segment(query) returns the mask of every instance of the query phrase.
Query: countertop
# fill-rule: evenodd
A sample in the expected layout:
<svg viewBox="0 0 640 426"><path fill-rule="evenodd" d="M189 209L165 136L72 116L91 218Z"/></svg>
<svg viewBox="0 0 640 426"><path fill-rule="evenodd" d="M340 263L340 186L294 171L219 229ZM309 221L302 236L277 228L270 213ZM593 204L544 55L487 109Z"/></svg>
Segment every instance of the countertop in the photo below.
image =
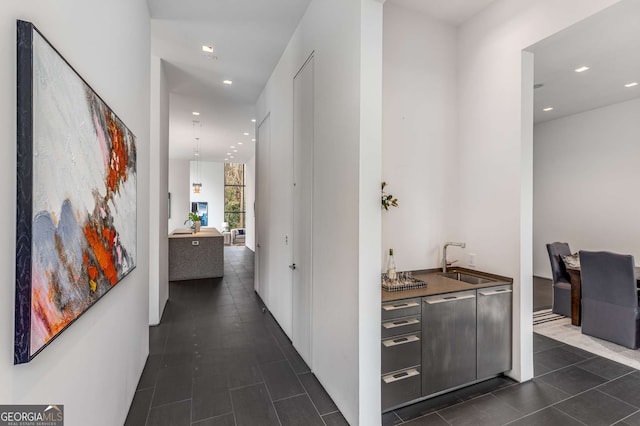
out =
<svg viewBox="0 0 640 426"><path fill-rule="evenodd" d="M182 229L177 229L172 232L169 236L170 239L177 238L197 238L220 237L224 236L215 228L201 228L200 232L194 233L186 233L187 228L180 228Z"/></svg>
<svg viewBox="0 0 640 426"><path fill-rule="evenodd" d="M408 290L389 292L383 289L382 292L382 302L387 302L410 298L415 298L440 294L463 291L509 284L513 284L513 279L476 270L458 267L450 267L446 272L461 272L466 274L489 278L496 280L489 283L483 284L472 284L443 277L437 274L442 273L441 269L434 269L415 271L412 272L413 277L427 283L426 287Z"/></svg>

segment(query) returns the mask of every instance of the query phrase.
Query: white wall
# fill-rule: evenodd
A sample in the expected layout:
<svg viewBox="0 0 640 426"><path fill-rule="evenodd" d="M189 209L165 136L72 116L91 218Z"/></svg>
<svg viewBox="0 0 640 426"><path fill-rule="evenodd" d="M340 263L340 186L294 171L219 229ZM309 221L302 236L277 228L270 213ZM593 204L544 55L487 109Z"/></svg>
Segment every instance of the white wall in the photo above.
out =
<svg viewBox="0 0 640 426"><path fill-rule="evenodd" d="M523 70L523 64L532 68L532 62L523 58L523 49L616 2L612 0L544 0L533 2L525 0L498 0L459 28L458 35L458 142L456 155L459 183L456 195L459 201L458 215L459 233L456 237L467 241L467 251L477 253L477 268L514 277L514 377L523 380L532 377L532 327L531 323L532 301L532 260L531 249L533 242L531 227L532 173L532 125L524 122L532 119L532 114L523 114L523 101L531 102L533 80L531 70Z"/></svg>
<svg viewBox="0 0 640 426"><path fill-rule="evenodd" d="M380 335L379 280L381 243L379 195L380 176L381 48L382 3L372 0L351 1L333 0L313 0L258 101L256 118L260 123L270 112L271 132L270 220L271 244L258 250L269 250L271 262L267 265L273 286L291 280L286 260L291 259L290 248L285 245L285 236L290 234L293 95L293 78L310 54L315 51L315 91L313 243L312 369L351 425L380 425ZM280 323L291 320L291 305L277 308L269 307ZM273 288L279 300L290 301L290 288Z"/></svg>
<svg viewBox="0 0 640 426"><path fill-rule="evenodd" d="M149 223L143 219L149 217L149 65L149 15L145 1L115 0L110 2L61 0L54 2L26 0L19 2L0 2L0 52L4 65L0 70L0 131L5 153L0 160L0 195L9 205L0 211L0 222L6 233L0 245L0 269L4 285L0 286L0 376L0 404L64 404L67 425L101 425L110 426L124 422L148 352ZM30 363L13 366L13 326L15 267L15 209L13 201L16 197L16 18L31 21L118 115L137 137L137 228L137 267L111 291L65 331Z"/></svg>
<svg viewBox="0 0 640 426"><path fill-rule="evenodd" d="M458 236L454 230L458 223L450 218L456 202L455 183L459 171L454 154L456 139L456 29L442 22L387 2L384 6L383 111L382 177L387 183L386 192L399 199L399 206L382 212L383 246L383 268L386 264L388 249L393 248L398 270L413 270L437 267L440 263L442 245L446 241L452 241ZM467 265L460 248L450 248L449 260L459 259L461 265Z"/></svg>
<svg viewBox="0 0 640 426"><path fill-rule="evenodd" d="M638 243L640 200L637 196L640 170L636 162L640 156L640 99L633 100L538 124L534 128L534 235L533 242L534 264L534 275L551 278L550 266L545 244L556 241L568 242L573 252L580 250L605 250L633 255L640 264L640 247Z"/></svg>
<svg viewBox="0 0 640 426"><path fill-rule="evenodd" d="M168 227L169 233L178 228L183 228L189 225L183 224L187 219L191 208L190 199L191 188L190 175L190 164L188 160L177 160L169 159L168 182L168 188L171 195L171 216L168 221Z"/></svg>
<svg viewBox="0 0 640 426"><path fill-rule="evenodd" d="M197 167L195 161L190 161L190 185L197 180L202 183L201 193L195 194L191 188L190 193L190 202L208 202L208 227L213 227L219 230L224 219L224 163L207 161L199 161Z"/></svg>
<svg viewBox="0 0 640 426"><path fill-rule="evenodd" d="M150 239L149 256L149 324L156 325L160 323L160 319L168 298L168 240L167 235L168 213L167 204L168 182L168 151L169 129L169 92L163 62L159 57L151 54L150 79L150 103L151 107L150 122L150 144L153 148L149 150L150 154L150 204L157 213L149 216Z"/></svg>
<svg viewBox="0 0 640 426"><path fill-rule="evenodd" d="M255 209L254 209L256 185L255 154L245 165L245 195L246 209L245 222L246 232L245 246L255 252L255 243L256 239L255 232Z"/></svg>

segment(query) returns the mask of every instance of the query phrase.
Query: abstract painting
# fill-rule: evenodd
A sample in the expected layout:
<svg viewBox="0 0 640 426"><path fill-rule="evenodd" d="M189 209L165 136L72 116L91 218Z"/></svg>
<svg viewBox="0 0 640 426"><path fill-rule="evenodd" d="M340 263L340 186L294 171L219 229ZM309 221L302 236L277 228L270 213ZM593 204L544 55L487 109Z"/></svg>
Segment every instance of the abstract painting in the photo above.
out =
<svg viewBox="0 0 640 426"><path fill-rule="evenodd" d="M27 363L80 316L135 268L137 239L136 196L136 149L135 136L106 104L39 32L31 23L18 20L17 119L17 194L15 335L14 350L14 364Z"/></svg>

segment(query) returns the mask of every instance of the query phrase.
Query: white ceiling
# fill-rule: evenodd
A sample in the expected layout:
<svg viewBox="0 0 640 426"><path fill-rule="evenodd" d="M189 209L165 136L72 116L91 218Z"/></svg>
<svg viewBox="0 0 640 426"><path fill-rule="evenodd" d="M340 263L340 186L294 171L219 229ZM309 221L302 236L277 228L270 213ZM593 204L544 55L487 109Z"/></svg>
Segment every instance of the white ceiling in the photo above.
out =
<svg viewBox="0 0 640 426"><path fill-rule="evenodd" d="M387 0L387 2L398 6L417 11L452 25L457 26L474 16L496 0Z"/></svg>
<svg viewBox="0 0 640 426"><path fill-rule="evenodd" d="M542 83L543 87L534 91L534 122L538 123L633 99L640 96L640 85L632 88L625 88L625 84L636 81L640 83L640 0L625 0L544 40L527 49L534 53L534 75L535 83ZM589 66L589 70L578 74L574 70L581 66ZM554 107L552 111L544 112L543 107Z"/></svg>
<svg viewBox="0 0 640 426"><path fill-rule="evenodd" d="M199 132L201 153L200 160L223 161L229 151L235 156L228 162L246 162L254 155L255 144L250 140L255 138L254 107L257 99L311 0L147 0L152 17L151 30L152 52L164 60L171 97L170 116L170 159L193 159L195 140L193 120L200 120L201 126ZM640 96L640 86L630 89L624 87L625 82L640 81L640 0L624 0L610 8L533 46L529 50L535 53L535 82L544 84L543 88L535 90L535 122L558 118ZM489 6L495 0L387 0L388 3L411 9L457 26ZM201 49L203 44L214 45L214 55L204 54ZM591 66L590 70L580 74L572 70L581 65ZM554 106L553 112L541 112L545 106ZM223 79L233 80L233 85L223 85ZM192 111L201 112L199 117L191 116ZM233 153L230 146L239 151Z"/></svg>
<svg viewBox="0 0 640 426"><path fill-rule="evenodd" d="M253 157L255 124L251 122L256 101L311 0L147 0L152 19L151 26L152 52L164 60L171 98L170 113L170 159L193 159L195 140L192 121L200 120L201 160L223 161L230 145L234 145L239 151L231 162L244 162ZM202 45L213 45L215 50L212 56L202 53ZM233 85L222 84L225 79L233 80ZM202 113L199 117L192 116L193 110Z"/></svg>

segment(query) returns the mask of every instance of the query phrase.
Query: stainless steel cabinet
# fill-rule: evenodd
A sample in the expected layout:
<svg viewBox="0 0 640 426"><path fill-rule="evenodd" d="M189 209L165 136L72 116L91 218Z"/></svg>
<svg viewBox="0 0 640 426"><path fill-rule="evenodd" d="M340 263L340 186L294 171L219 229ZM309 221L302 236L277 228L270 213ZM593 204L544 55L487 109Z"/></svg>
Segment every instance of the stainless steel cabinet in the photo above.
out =
<svg viewBox="0 0 640 426"><path fill-rule="evenodd" d="M422 395L424 396L475 381L476 377L476 290L424 297L422 307L423 338L422 343Z"/></svg>
<svg viewBox="0 0 640 426"><path fill-rule="evenodd" d="M477 289L477 378L481 379L491 377L508 370L512 369L512 289L510 285Z"/></svg>
<svg viewBox="0 0 640 426"><path fill-rule="evenodd" d="M381 345L381 373L382 409L385 410L420 397L421 393L421 331L421 298L415 298L382 304Z"/></svg>

